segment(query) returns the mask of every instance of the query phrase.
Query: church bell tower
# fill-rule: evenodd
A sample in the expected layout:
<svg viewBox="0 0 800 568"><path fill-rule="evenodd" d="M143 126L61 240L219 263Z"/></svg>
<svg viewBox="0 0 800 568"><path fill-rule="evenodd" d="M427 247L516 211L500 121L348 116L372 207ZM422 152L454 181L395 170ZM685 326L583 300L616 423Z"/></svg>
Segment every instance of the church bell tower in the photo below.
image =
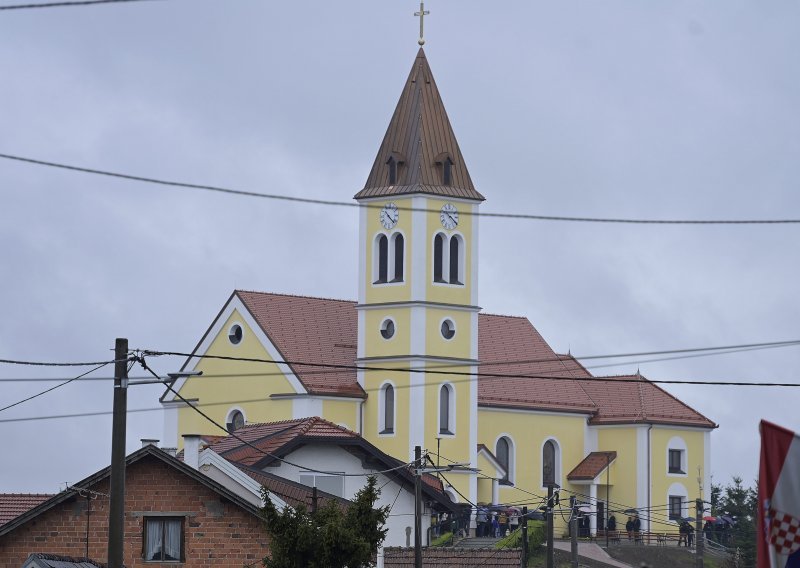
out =
<svg viewBox="0 0 800 568"><path fill-rule="evenodd" d="M478 359L478 207L484 199L473 185L423 49L419 50L364 188L354 196L361 206L359 225L358 365L382 369L359 371L359 382L368 394L363 413L363 436L398 459L412 459L416 444L447 459L477 465L477 381L474 376ZM451 481L464 496L476 497L474 477L458 473Z"/></svg>

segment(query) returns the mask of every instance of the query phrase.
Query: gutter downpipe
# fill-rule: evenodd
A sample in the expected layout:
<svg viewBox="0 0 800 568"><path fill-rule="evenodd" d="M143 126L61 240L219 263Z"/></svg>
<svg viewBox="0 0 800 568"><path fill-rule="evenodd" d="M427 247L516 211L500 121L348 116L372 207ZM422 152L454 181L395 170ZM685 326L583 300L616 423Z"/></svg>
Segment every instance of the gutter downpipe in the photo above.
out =
<svg viewBox="0 0 800 568"><path fill-rule="evenodd" d="M647 492L648 528L648 533L652 532L651 521L652 521L651 516L652 515L651 506L652 478L652 461L651 438L651 433L653 426L652 422L648 427L647 438L647 451L648 455L647 470L648 483Z"/></svg>

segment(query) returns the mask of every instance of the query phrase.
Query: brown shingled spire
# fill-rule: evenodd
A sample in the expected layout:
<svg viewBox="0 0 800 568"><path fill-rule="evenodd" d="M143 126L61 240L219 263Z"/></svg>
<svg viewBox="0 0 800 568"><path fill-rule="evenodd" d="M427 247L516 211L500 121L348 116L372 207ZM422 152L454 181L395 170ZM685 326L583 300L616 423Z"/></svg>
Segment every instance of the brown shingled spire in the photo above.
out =
<svg viewBox="0 0 800 568"><path fill-rule="evenodd" d="M417 193L480 200L485 199L474 187L447 115L424 52L420 48L364 188L355 195L356 199Z"/></svg>

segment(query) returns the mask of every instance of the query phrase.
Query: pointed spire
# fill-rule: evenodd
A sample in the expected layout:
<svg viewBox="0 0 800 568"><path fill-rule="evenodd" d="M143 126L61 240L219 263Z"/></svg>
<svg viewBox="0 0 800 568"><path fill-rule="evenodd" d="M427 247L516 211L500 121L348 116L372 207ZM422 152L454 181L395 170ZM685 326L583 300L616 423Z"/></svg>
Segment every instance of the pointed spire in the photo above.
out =
<svg viewBox="0 0 800 568"><path fill-rule="evenodd" d="M355 199L418 193L447 197L454 197L481 201L485 199L474 187L440 96L423 49L420 48L364 188L355 195Z"/></svg>

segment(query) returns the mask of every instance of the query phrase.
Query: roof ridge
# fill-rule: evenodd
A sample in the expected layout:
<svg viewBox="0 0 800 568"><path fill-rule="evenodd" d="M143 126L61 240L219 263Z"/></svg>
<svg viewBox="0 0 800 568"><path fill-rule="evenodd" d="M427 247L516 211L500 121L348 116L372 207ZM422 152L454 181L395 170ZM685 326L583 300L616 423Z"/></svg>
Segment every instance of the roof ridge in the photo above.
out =
<svg viewBox="0 0 800 568"><path fill-rule="evenodd" d="M322 296L315 296L299 294L295 294L275 292L270 292L254 290L240 289L235 289L234 292L239 293L253 294L277 297L275 296L303 299L307 299L329 301L354 304L357 304L357 301L338 298L334 298Z"/></svg>

